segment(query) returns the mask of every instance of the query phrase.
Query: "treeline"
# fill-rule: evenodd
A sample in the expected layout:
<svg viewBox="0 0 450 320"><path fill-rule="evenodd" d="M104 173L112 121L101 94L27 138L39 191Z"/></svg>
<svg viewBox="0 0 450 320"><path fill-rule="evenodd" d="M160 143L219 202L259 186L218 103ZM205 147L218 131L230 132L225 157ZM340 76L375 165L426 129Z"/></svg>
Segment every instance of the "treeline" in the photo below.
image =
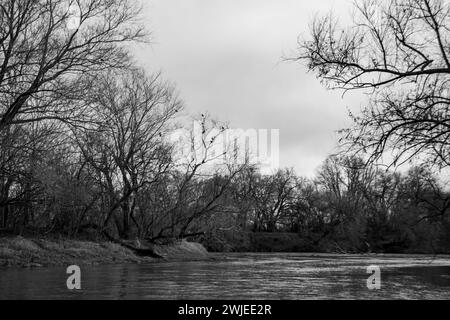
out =
<svg viewBox="0 0 450 320"><path fill-rule="evenodd" d="M16 233L57 234L73 237L83 236L87 232L105 232L114 237L125 239L146 239L152 241L186 237L229 230L236 232L282 232L297 233L310 250L353 252L444 252L450 250L450 193L442 187L437 178L423 167L415 167L404 173L393 172L366 164L361 158L337 156L327 159L313 179L299 177L291 170L282 170L270 175L262 175L256 166L230 162L208 174L201 170L214 158L207 151L203 158L178 159L173 145L167 144L162 137L173 129L164 122L181 107L162 86L151 97L165 97L161 105L155 104L149 109L141 107L147 105L137 101L131 102L136 96L137 88L148 84L140 77L128 79L134 84L132 93L123 88L113 87L108 93L109 101L117 101L115 105L104 104L96 116L102 118L97 127L64 130L64 125L34 124L15 126L2 140L1 180L3 184L0 216L2 228ZM207 138L209 120L204 116L202 123ZM118 82L108 77L102 85ZM214 144L205 138L204 143Z"/></svg>
<svg viewBox="0 0 450 320"><path fill-rule="evenodd" d="M450 249L449 194L429 171L423 168L414 168L403 174L383 170L354 156L330 157L319 170L316 179L300 178L290 169L268 175L259 174L259 169L238 157L239 151L233 143L217 148L219 137L227 128L204 114L197 118L200 133L186 125L186 117L180 115L184 107L174 88L157 74L148 74L136 66L126 47L132 43L147 40L146 32L139 23L140 12L135 1L121 0L41 1L29 0L20 1L8 0L0 3L0 229L4 232L27 235L62 235L67 237L102 236L111 239L145 239L151 242L189 237L228 230L239 232L295 232L310 245L311 250L353 251L413 251L442 252ZM185 139L174 140L174 133L181 127L185 128Z"/></svg>
<svg viewBox="0 0 450 320"><path fill-rule="evenodd" d="M198 117L202 131L195 141L187 139L192 154L188 156L181 154L171 135L181 121L178 117L183 106L172 87L158 75L147 74L136 65L128 48L135 44L149 41L148 32L142 27L140 2L130 0L25 0L21 1L7 0L0 3L0 227L3 232L44 235L57 234L75 237L88 230L115 239L139 238L153 240L171 237L183 237L193 222L206 216L217 207L217 200L222 197L234 176L244 167L230 160L213 170L204 170L214 158L211 154L215 135L226 129L206 116Z"/></svg>
<svg viewBox="0 0 450 320"><path fill-rule="evenodd" d="M322 188L322 195L313 207L326 214L325 225L333 227L327 232L343 249L363 248L365 243L372 250L395 251L399 250L448 251L449 233L448 224L449 202L448 189L443 189L431 173L448 170L450 163L450 97L448 87L450 76L450 2L445 0L405 0L387 1L355 0L347 26L342 23L343 19L332 12L316 16L310 23L309 36L299 37L297 54L291 59L300 62L321 81L325 87L346 93L358 91L367 95L367 99L358 112L350 115L354 125L341 131L340 144L348 155L367 157L370 163L382 162L387 158L392 159L388 165L394 167L418 159L430 169L415 168L402 175L378 171L372 168L356 170L359 165L352 160L345 160L339 171L334 160L329 160L320 171L317 184Z"/></svg>
<svg viewBox="0 0 450 320"><path fill-rule="evenodd" d="M450 193L431 172L423 167L414 167L405 173L391 172L373 165L367 165L361 158L340 156L333 156L326 160L313 180L299 177L291 170L282 170L272 175L262 175L250 168L240 175L232 191L236 214L235 225L229 225L228 230L242 230L254 232L284 232L297 233L304 243L303 250L345 252L450 252Z"/></svg>
<svg viewBox="0 0 450 320"><path fill-rule="evenodd" d="M231 159L216 167L208 166L216 158L212 152L215 142L215 136L223 133L224 127L215 132L218 124L204 115L197 120L203 132L194 140L188 140L189 148L199 152L190 152L188 157L179 150L178 141L171 142L171 135L177 127L174 121L182 106L170 86L159 80L159 76L148 77L141 70L129 69L125 71L102 74L96 77L82 99L76 101L85 105L87 121L69 124L59 121L48 120L24 124L15 124L2 131L1 146L0 179L2 183L0 209L1 227L14 233L57 234L73 237L78 236L87 230L118 239L145 239L153 241L169 238L181 238L187 235L191 226L197 221L210 218L218 209L236 175L247 166ZM194 134L193 129L186 132Z"/></svg>

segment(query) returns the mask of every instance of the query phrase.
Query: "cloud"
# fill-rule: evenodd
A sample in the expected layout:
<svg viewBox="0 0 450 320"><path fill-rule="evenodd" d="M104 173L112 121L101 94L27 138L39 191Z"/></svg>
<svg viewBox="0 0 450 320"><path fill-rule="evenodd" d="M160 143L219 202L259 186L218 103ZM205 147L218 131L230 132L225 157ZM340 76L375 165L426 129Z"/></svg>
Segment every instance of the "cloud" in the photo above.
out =
<svg viewBox="0 0 450 320"><path fill-rule="evenodd" d="M307 74L303 67L295 63L282 61L282 55L294 52L298 35L307 32L310 18L318 11L327 11L335 5L335 1L329 0L317 1L313 4L305 1L285 0L154 0L146 7L146 20L154 36L154 43L150 49L141 47L135 51L138 60L150 69L162 70L166 78L175 82L189 111L195 114L206 110L235 127L243 128L280 129L280 157L283 165L296 168L300 173L311 174L336 144L335 131L348 123L346 106L357 101L342 100L338 93L325 90L312 74ZM348 3L339 0L338 11L347 10Z"/></svg>

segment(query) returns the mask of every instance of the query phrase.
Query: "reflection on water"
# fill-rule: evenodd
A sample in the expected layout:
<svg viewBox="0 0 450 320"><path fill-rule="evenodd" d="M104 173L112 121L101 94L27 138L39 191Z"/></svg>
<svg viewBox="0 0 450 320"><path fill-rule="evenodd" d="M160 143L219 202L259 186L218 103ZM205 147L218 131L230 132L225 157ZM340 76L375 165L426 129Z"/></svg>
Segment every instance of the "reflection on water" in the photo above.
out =
<svg viewBox="0 0 450 320"><path fill-rule="evenodd" d="M307 255L303 254L228 254L225 259L221 253L220 260L197 262L173 262L143 265L126 265L82 267L82 291L73 293L67 290L66 285L67 276L64 268L32 269L0 269L0 299L205 299L445 299L450 299L450 258L436 258L421 256L402 256L398 255L368 256ZM369 276L366 272L369 265L377 265L381 267L382 288L378 291L367 290L366 281Z"/></svg>

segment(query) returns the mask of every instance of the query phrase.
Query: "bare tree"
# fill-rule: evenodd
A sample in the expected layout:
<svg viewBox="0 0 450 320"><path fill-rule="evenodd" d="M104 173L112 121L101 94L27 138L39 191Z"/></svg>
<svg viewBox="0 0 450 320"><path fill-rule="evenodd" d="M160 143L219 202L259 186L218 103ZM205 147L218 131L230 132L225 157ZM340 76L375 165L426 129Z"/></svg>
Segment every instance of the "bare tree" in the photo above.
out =
<svg viewBox="0 0 450 320"><path fill-rule="evenodd" d="M55 123L30 123L11 127L0 132L0 215L2 218L2 227L15 230L25 227L34 220L38 218L39 210L35 210L36 205L39 201L42 189L36 182L36 177L44 157L49 154L51 150L59 150L58 145L63 142L59 134L59 126ZM65 157L62 153L60 157Z"/></svg>
<svg viewBox="0 0 450 320"><path fill-rule="evenodd" d="M287 218L288 209L295 195L296 188L297 184L296 177L293 170L280 170L274 174L270 175L264 175L254 172L246 175L247 179L248 189L246 197L251 203L242 202L248 207L246 209L252 213L250 219L252 219L254 231L277 232L278 224Z"/></svg>
<svg viewBox="0 0 450 320"><path fill-rule="evenodd" d="M393 164L406 161L419 154L428 156L432 163L442 167L450 165L450 96L449 92L450 74L450 3L445 0L402 0L386 1L363 0L355 2L355 10L353 24L348 28L341 28L338 21L332 14L313 20L311 31L311 39L299 41L300 53L296 59L306 62L309 69L314 72L329 87L346 91L361 89L371 96L370 103L359 115L352 116L356 126L349 130L344 130L343 142L348 143L358 151L370 151L372 161L380 158L385 150L390 149L395 151Z"/></svg>
<svg viewBox="0 0 450 320"><path fill-rule="evenodd" d="M201 231L190 232L191 227L200 220L209 220L215 213L227 211L226 200L239 173L248 168L248 162L237 156L238 151L234 145L223 139L227 128L207 115L202 115L199 120L194 122L199 126L194 125L187 134L185 143L184 150L175 155L174 160L175 165L169 180L171 187L166 188L167 195L161 198L167 205L161 206L163 210L157 214L150 227L154 229L153 235L148 237L152 241L163 238L181 238L193 233L197 233Z"/></svg>
<svg viewBox="0 0 450 320"><path fill-rule="evenodd" d="M418 223L425 220L432 221L438 219L446 219L450 210L450 195L434 175L428 169L421 167L412 167L402 181L400 197L406 198L410 199L410 205L419 212L416 218Z"/></svg>
<svg viewBox="0 0 450 320"><path fill-rule="evenodd" d="M142 188L158 182L173 164L171 147L164 140L170 127L169 123L182 106L171 87L159 79L159 75L148 77L140 70L132 70L127 72L113 73L109 72L103 76L98 78L98 82L92 89L86 99L93 106L93 115L99 124L89 129L74 131L77 142L85 158L94 171L109 198L103 223L105 229L114 218L118 228L120 236L125 238L129 235L131 223L140 228L134 216L136 205L137 195ZM117 214L117 209L121 210L121 220Z"/></svg>
<svg viewBox="0 0 450 320"><path fill-rule="evenodd" d="M129 64L128 54L124 45L132 41L145 39L145 31L138 23L139 5L136 1L124 0L7 0L0 2L0 131L12 123L21 123L46 119L66 120L80 114L70 103L61 103L61 98L68 99L84 92L90 83L89 76L104 69L122 67Z"/></svg>

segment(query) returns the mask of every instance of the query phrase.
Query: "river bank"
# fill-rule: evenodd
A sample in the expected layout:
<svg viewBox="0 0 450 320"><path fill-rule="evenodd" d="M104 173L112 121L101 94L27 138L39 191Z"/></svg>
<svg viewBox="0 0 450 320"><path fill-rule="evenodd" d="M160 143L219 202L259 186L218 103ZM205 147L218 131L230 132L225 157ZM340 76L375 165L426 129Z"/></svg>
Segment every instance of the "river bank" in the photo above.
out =
<svg viewBox="0 0 450 320"><path fill-rule="evenodd" d="M178 241L168 245L157 245L153 246L153 251L163 258L157 258L146 256L141 256L137 254L130 249L118 244L110 242L96 242L62 239L58 240L52 239L26 238L18 236L0 238L0 267L38 267L80 265L119 264L134 263L132 264L152 263L160 261L187 261L206 260L211 258L207 251L201 244L184 241Z"/></svg>
<svg viewBox="0 0 450 320"><path fill-rule="evenodd" d="M320 234L315 235L311 237L296 233L274 232L273 233L263 232L237 231L229 230L227 231L218 231L206 234L201 238L195 240L199 242L210 252L237 252L244 253L248 252L263 253L314 253L351 254L450 254L450 237L447 242L437 243L423 241L420 245L410 246L406 243L390 239L386 240L381 239L377 242L369 244L363 240L359 246L352 244L348 237L335 238L331 237L325 237Z"/></svg>
<svg viewBox="0 0 450 320"><path fill-rule="evenodd" d="M313 253L338 254L449 254L450 252L435 252L427 250L420 252L411 252L399 250L379 251L373 250L353 251L347 250L335 242L323 241L316 243L292 233L264 233L242 232L216 232L212 234L207 234L187 240L173 241L168 244L160 245L130 241L121 244L104 238L70 239L11 236L0 236L0 267L36 267L78 265L120 264L138 264L153 263L163 261L197 261L214 259L214 255L209 253Z"/></svg>

